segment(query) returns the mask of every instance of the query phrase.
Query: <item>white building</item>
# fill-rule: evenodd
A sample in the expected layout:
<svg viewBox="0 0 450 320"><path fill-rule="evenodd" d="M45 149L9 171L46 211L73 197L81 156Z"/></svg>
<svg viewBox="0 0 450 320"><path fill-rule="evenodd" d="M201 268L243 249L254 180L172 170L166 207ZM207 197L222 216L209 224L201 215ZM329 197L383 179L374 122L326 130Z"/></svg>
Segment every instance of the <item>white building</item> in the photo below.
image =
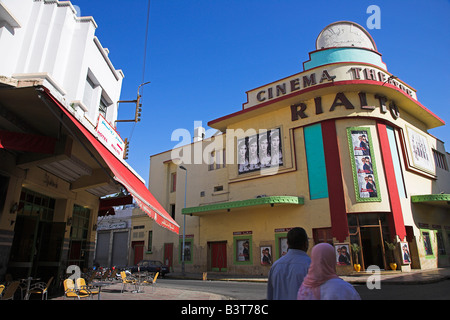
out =
<svg viewBox="0 0 450 320"><path fill-rule="evenodd" d="M40 80L58 97L61 102L74 107L85 126L96 125L99 114L103 113L108 122L113 123L117 118L117 102L120 96L122 82L124 75L121 70L116 70L108 57L109 49L103 48L99 40L95 35L97 25L93 17L79 17L75 8L69 1L41 0L3 0L0 4L0 48L1 52L0 67L1 75L17 80L32 79Z"/></svg>
<svg viewBox="0 0 450 320"><path fill-rule="evenodd" d="M17 279L34 275L46 281L51 276L59 277L64 274L67 266L76 265L83 268L92 266L95 252L95 239L97 228L97 216L109 211L111 207L131 203L132 197L149 216L176 232L178 227L149 192L142 179L123 159L125 148L124 142L115 129L123 75L122 71L116 70L108 57L108 50L103 48L95 34L97 26L92 17L80 17L70 1L44 0L1 0L0 8L0 281L7 272ZM131 195L106 200L102 197L120 192L124 187Z"/></svg>

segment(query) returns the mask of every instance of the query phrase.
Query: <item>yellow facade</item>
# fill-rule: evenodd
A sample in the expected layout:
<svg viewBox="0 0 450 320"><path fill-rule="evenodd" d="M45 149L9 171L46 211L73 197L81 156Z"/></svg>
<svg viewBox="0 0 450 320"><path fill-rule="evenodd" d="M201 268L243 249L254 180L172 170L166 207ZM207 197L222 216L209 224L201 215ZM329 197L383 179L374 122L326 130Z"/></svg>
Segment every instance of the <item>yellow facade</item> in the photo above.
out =
<svg viewBox="0 0 450 320"><path fill-rule="evenodd" d="M407 271L413 268L430 268L449 264L450 238L450 220L448 202L436 200L437 195L443 191L446 200L450 189L450 177L448 169L438 167L430 157L440 154L448 161L443 142L428 134L426 130L444 124L441 120L421 105L414 90L400 80L393 81L385 68L364 62L337 62L316 67L246 92L249 99L240 111L209 122L209 126L220 131L218 135L152 156L150 166L150 190L168 211L175 206L175 218L181 230L185 229L185 240L189 256L186 260L186 270L191 272L222 271L238 274L267 274L271 264L261 264L262 250L269 248L273 260L279 258L283 250L283 239L290 228L300 226L306 230L310 239L310 248L316 243L324 241L349 245L356 241L362 246L365 265L376 264L383 269L389 266L386 242L393 242L397 246L394 254L401 270ZM279 130L282 149L282 164L275 168L240 172L238 145L245 138L260 137ZM353 137L359 129L370 134L370 161L376 175L376 196L360 186L359 158L352 149ZM179 237L168 233L153 225L153 247L151 257L165 260L164 244L173 244L173 270L179 271L181 265L182 230ZM425 155L433 167L427 169L414 162L411 132L428 146ZM314 163L308 163L308 150L324 152L326 181L319 181L310 173L315 172ZM280 203L251 205L251 200L272 197L300 197L302 204ZM306 139L305 132L318 125L323 135L318 141ZM407 244L411 252L411 263L402 262L400 246ZM243 240L249 240L250 261L246 261L241 254ZM328 195L318 197L310 193L315 184ZM417 195L432 195L434 200L414 202ZM226 165L217 167L217 158L222 159L222 152L226 153ZM212 152L216 162L212 169L208 161ZM428 252L424 251L424 242L429 238L431 242ZM323 142L324 148L317 148L310 141ZM186 206L184 202L185 179L187 173ZM176 177L176 190L171 189L174 173ZM351 267L340 267L340 272L349 272Z"/></svg>

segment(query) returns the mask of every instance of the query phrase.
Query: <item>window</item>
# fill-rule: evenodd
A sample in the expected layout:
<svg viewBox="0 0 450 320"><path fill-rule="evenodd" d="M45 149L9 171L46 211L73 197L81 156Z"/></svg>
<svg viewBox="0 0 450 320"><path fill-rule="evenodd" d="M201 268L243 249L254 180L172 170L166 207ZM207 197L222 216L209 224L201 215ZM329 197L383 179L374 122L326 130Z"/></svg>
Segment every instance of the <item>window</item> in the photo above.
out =
<svg viewBox="0 0 450 320"><path fill-rule="evenodd" d="M174 173L171 173L170 190L170 192L176 192L176 180L177 176L176 172L172 172Z"/></svg>
<svg viewBox="0 0 450 320"><path fill-rule="evenodd" d="M148 246L147 250L150 251L152 251L152 241L153 233L151 229L148 233Z"/></svg>
<svg viewBox="0 0 450 320"><path fill-rule="evenodd" d="M314 243L316 244L325 242L330 244L333 245L333 239L331 233L331 228L316 228L318 229L313 229L313 235Z"/></svg>
<svg viewBox="0 0 450 320"><path fill-rule="evenodd" d="M104 98L103 95L100 100L99 110L99 114L103 116L106 120L106 116L108 105L108 104Z"/></svg>
<svg viewBox="0 0 450 320"><path fill-rule="evenodd" d="M224 149L222 150L217 150L210 153L209 155L208 170L211 171L216 169L225 168L226 166L226 150Z"/></svg>
<svg viewBox="0 0 450 320"><path fill-rule="evenodd" d="M214 192L224 191L223 190L223 186L218 186L214 187Z"/></svg>
<svg viewBox="0 0 450 320"><path fill-rule="evenodd" d="M447 171L448 171L448 166L445 155L433 149L433 154L436 166Z"/></svg>
<svg viewBox="0 0 450 320"><path fill-rule="evenodd" d="M430 235L428 231L422 231L423 243L424 244L425 254L428 256L433 255L432 247L431 242Z"/></svg>
<svg viewBox="0 0 450 320"><path fill-rule="evenodd" d="M446 255L446 252L443 238L443 234L439 229L436 234L436 237L438 249L438 254L441 255Z"/></svg>
<svg viewBox="0 0 450 320"><path fill-rule="evenodd" d="M187 263L193 263L192 254L193 242L193 238L188 236L187 239L185 236L184 255L184 262ZM179 262L181 263L183 259L182 253L183 249L183 240L184 239L180 238L179 243Z"/></svg>
<svg viewBox="0 0 450 320"><path fill-rule="evenodd" d="M170 204L170 212L172 219L175 219L175 204Z"/></svg>

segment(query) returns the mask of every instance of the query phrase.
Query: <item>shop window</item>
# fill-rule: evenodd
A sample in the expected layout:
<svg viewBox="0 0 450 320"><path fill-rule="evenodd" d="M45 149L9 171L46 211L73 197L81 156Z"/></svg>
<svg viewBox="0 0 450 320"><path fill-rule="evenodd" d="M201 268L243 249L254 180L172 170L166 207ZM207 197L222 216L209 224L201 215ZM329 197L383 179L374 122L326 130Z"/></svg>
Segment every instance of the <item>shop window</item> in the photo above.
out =
<svg viewBox="0 0 450 320"><path fill-rule="evenodd" d="M438 249L438 254L441 255L446 255L445 245L444 244L443 235L441 231L439 229L436 234L437 245Z"/></svg>
<svg viewBox="0 0 450 320"><path fill-rule="evenodd" d="M235 264L240 265L252 265L252 235L247 232L243 233L245 234L239 233L235 234L233 239L234 249L234 260Z"/></svg>
<svg viewBox="0 0 450 320"><path fill-rule="evenodd" d="M89 230L90 213L89 209L78 205L74 205L73 210L70 235L69 253L68 264L71 265L77 265L81 268L85 267L87 263L88 256L86 255Z"/></svg>
<svg viewBox="0 0 450 320"><path fill-rule="evenodd" d="M18 210L18 214L29 216L33 216L38 218L42 221L53 222L53 217L55 205L55 199L46 196L27 189L23 187L21 194L19 206Z"/></svg>
<svg viewBox="0 0 450 320"><path fill-rule="evenodd" d="M432 256L433 254L433 252L431 242L430 233L427 231L422 231L423 245L424 245L425 253L428 256Z"/></svg>
<svg viewBox="0 0 450 320"><path fill-rule="evenodd" d="M193 259L192 258L193 254L192 250L193 246L193 238L185 238L184 255L184 259L185 263L193 263ZM182 238L181 238L180 237L179 246L179 261L181 264L182 260L183 240Z"/></svg>
<svg viewBox="0 0 450 320"><path fill-rule="evenodd" d="M287 253L288 249L287 238L287 233L283 233L285 234L277 234L276 237L276 242L277 246L276 249L276 253L277 259L283 256Z"/></svg>

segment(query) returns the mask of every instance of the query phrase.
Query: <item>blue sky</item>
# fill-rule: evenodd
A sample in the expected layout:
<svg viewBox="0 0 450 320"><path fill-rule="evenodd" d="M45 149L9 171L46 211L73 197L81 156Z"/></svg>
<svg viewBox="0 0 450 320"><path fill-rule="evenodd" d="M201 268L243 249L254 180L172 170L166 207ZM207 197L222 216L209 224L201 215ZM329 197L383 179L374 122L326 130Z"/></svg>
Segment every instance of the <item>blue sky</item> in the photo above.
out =
<svg viewBox="0 0 450 320"><path fill-rule="evenodd" d="M292 0L151 0L145 73L143 69L148 0L73 0L72 4L79 7L82 16L93 16L98 26L96 34L103 46L111 51L109 56L116 69L122 69L125 75L121 96L122 100L135 100L139 83L152 82L143 87L142 120L138 123L119 123L118 130L122 137L130 140L129 164L148 182L150 156L173 148L179 141L171 141L172 132L178 128L188 129L193 135L194 121L201 121L205 127L209 121L240 110L246 101L246 91L302 71L302 63L308 59L308 53L315 50L315 40L322 29L333 21L348 20L358 23L367 29L372 36L390 72L417 90L418 99L425 106L446 122L446 126L430 130L431 134L447 143L446 148L450 152L450 64L449 60L450 42L450 4L449 0L413 1L318 0L314 1ZM369 5L377 5L381 11L381 28L369 30L366 23L371 14L366 12ZM134 117L133 104L120 104L119 119L130 119Z"/></svg>

